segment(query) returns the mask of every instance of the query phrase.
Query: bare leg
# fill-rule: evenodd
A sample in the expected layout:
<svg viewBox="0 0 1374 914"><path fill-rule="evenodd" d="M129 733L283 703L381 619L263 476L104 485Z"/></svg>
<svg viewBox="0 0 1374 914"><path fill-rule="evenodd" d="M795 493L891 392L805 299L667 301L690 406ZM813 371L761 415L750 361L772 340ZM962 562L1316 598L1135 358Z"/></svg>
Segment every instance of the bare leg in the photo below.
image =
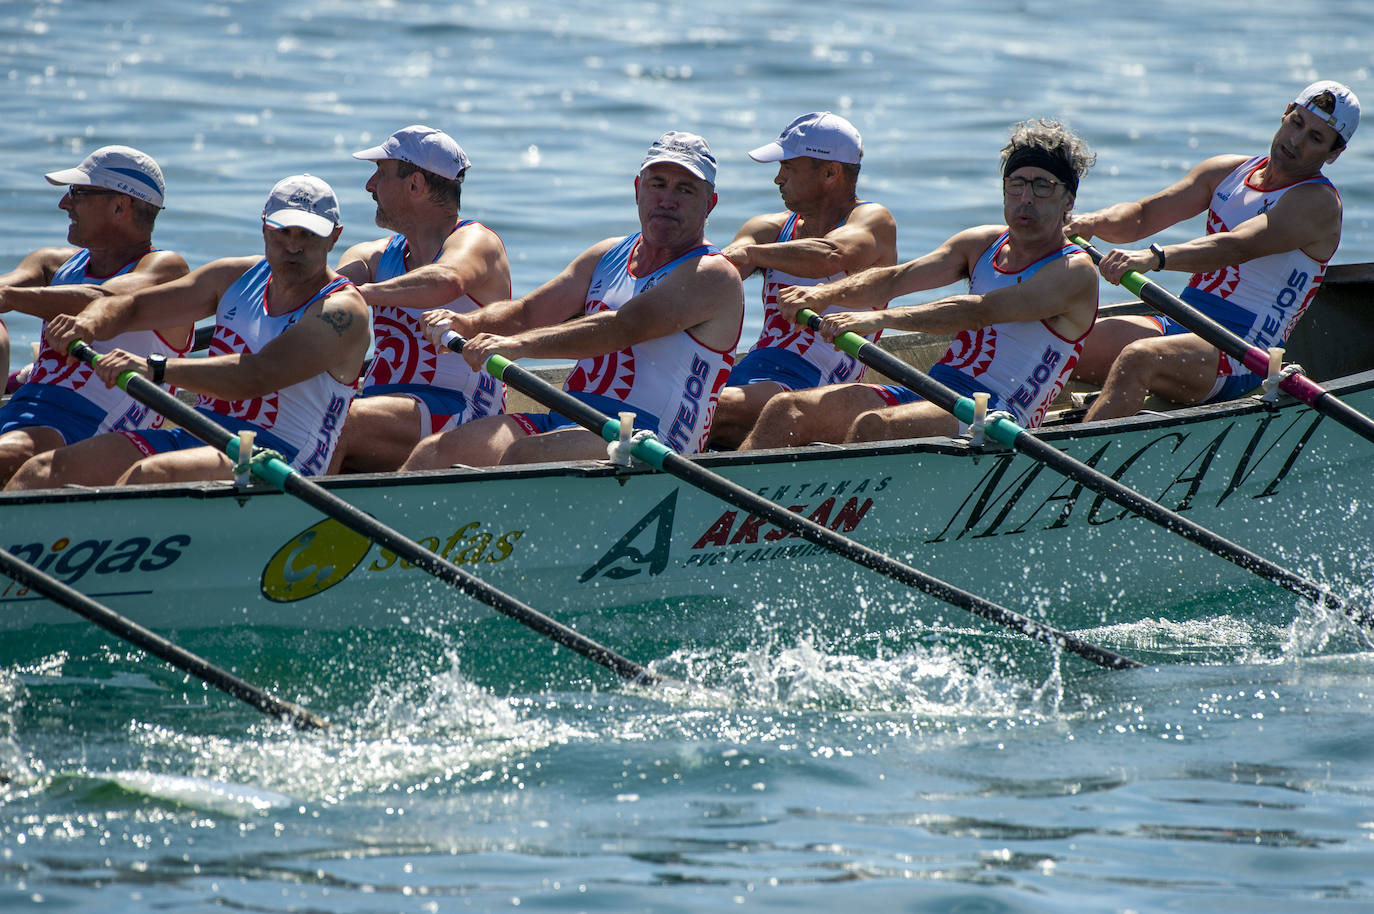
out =
<svg viewBox="0 0 1374 914"><path fill-rule="evenodd" d="M569 428L523 438L513 443L507 450L501 464L518 464L573 460L586 460L605 459L607 455L606 442L598 435L582 428Z"/></svg>
<svg viewBox="0 0 1374 914"><path fill-rule="evenodd" d="M712 424L710 442L712 446L722 448L737 448L753 428L763 408L771 398L785 391L781 384L770 381L761 381L742 386L727 386L720 394Z"/></svg>
<svg viewBox="0 0 1374 914"><path fill-rule="evenodd" d="M206 446L152 455L140 460L122 474L118 484L127 485L200 481L213 480L228 480L233 478L233 462L217 448Z"/></svg>
<svg viewBox="0 0 1374 914"><path fill-rule="evenodd" d="M1179 403L1197 403L1207 395L1215 382L1219 356L1218 350L1192 333L1137 341L1127 346L1116 360L1099 396L1088 410L1085 421L1131 416L1139 411L1151 393Z"/></svg>
<svg viewBox="0 0 1374 914"><path fill-rule="evenodd" d="M115 484L123 473L145 456L137 446L122 434L110 432L64 447L38 454L22 465L5 487L7 491L53 488L68 484L91 486Z"/></svg>
<svg viewBox="0 0 1374 914"><path fill-rule="evenodd" d="M844 443L855 443L958 434L958 420L944 410L932 403L921 401L882 408L862 413L853 421Z"/></svg>
<svg viewBox="0 0 1374 914"><path fill-rule="evenodd" d="M0 484L8 482L26 461L38 454L65 446L64 438L54 429L42 425L28 428L15 429L0 436Z"/></svg>
<svg viewBox="0 0 1374 914"><path fill-rule="evenodd" d="M1100 385L1104 383L1117 356L1131 343L1144 339L1161 337L1162 333L1157 323L1141 314L1105 318L1097 321L1084 342L1084 347L1072 373L1073 379Z"/></svg>
<svg viewBox="0 0 1374 914"><path fill-rule="evenodd" d="M509 415L497 415L476 420L422 439L400 467L403 471L447 468L456 464L472 466L493 466L499 464L507 449L518 440L527 437L525 430Z"/></svg>
<svg viewBox="0 0 1374 914"><path fill-rule="evenodd" d="M863 412L884 407L888 404L873 388L862 384L843 384L809 389L780 394L769 399L753 429L740 445L740 451L801 445L818 441L837 443L843 442L853 420Z"/></svg>
<svg viewBox="0 0 1374 914"><path fill-rule="evenodd" d="M352 400L346 421L328 471L332 474L343 472L383 472L397 470L420 442L420 407L412 398L403 396L375 396Z"/></svg>
<svg viewBox="0 0 1374 914"><path fill-rule="evenodd" d="M11 343L9 333L3 320L0 320L0 393L3 393L4 386L8 379L11 353Z"/></svg>

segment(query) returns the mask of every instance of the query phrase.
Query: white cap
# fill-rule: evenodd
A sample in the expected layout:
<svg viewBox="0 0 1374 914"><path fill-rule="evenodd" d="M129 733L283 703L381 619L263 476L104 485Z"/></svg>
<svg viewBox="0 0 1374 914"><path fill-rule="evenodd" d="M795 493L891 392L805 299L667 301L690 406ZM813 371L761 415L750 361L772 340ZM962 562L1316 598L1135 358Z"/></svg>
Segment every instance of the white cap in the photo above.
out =
<svg viewBox="0 0 1374 914"><path fill-rule="evenodd" d="M650 147L641 165L640 171L654 164L667 163L681 166L697 177L715 185L717 162L705 140L696 134L676 131L668 131L656 140Z"/></svg>
<svg viewBox="0 0 1374 914"><path fill-rule="evenodd" d="M391 159L403 161L444 178L461 181L466 169L471 166L471 161L457 142L444 132L424 125L413 125L400 129L380 145L353 153L354 158L372 161Z"/></svg>
<svg viewBox="0 0 1374 914"><path fill-rule="evenodd" d="M112 145L99 148L88 156L76 167L46 174L45 178L54 185L71 185L96 186L124 193L160 208L164 205L165 185L161 169L151 157L132 147Z"/></svg>
<svg viewBox="0 0 1374 914"><path fill-rule="evenodd" d="M263 210L263 220L273 228L301 227L321 237L327 237L341 224L339 203L333 190L326 182L307 173L282 179L273 188Z"/></svg>
<svg viewBox="0 0 1374 914"><path fill-rule="evenodd" d="M1295 104L1315 114L1333 129L1348 143L1358 125L1360 116L1360 105L1358 99L1350 88L1338 82L1326 80L1313 83L1305 88L1294 100ZM1315 105L1315 100L1328 91L1334 100L1334 111Z"/></svg>
<svg viewBox="0 0 1374 914"><path fill-rule="evenodd" d="M858 130L845 118L826 111L802 115L789 124L777 140L749 152L751 158L759 162L776 162L803 156L842 163L859 164L863 155L862 141Z"/></svg>

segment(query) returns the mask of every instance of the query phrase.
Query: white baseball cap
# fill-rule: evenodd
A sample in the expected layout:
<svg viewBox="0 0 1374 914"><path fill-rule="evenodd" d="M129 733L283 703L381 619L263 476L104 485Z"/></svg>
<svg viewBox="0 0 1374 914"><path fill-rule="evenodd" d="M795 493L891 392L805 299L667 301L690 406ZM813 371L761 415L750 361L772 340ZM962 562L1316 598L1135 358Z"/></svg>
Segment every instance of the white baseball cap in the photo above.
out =
<svg viewBox="0 0 1374 914"><path fill-rule="evenodd" d="M1358 99L1351 89L1339 82L1324 80L1315 82L1308 86L1295 98L1293 103L1315 114L1331 127L1348 143L1358 125L1360 116L1360 105ZM1329 111L1316 107L1315 99L1329 91L1334 101L1334 110Z"/></svg>
<svg viewBox="0 0 1374 914"><path fill-rule="evenodd" d="M397 131L380 145L353 153L354 158L372 161L391 159L403 161L439 176L452 180L462 181L465 172L471 165L471 161L457 142L444 132L424 125L412 125Z"/></svg>
<svg viewBox="0 0 1374 914"><path fill-rule="evenodd" d="M776 162L802 156L857 165L861 160L863 151L860 133L847 119L827 111L805 114L792 121L776 140L749 152L751 158L759 162Z"/></svg>
<svg viewBox="0 0 1374 914"><path fill-rule="evenodd" d="M126 194L161 208L164 203L165 185L161 169L151 157L132 147L112 145L98 148L75 167L46 174L45 179L55 185L97 186Z"/></svg>
<svg viewBox="0 0 1374 914"><path fill-rule="evenodd" d="M263 209L263 219L272 228L301 227L321 237L327 237L341 224L339 203L334 191L326 182L307 173L282 179L273 188Z"/></svg>
<svg viewBox="0 0 1374 914"><path fill-rule="evenodd" d="M697 177L711 184L715 184L717 163L706 141L696 134L669 130L656 140L650 147L641 165L640 172L651 165L661 163L668 163L681 166Z"/></svg>

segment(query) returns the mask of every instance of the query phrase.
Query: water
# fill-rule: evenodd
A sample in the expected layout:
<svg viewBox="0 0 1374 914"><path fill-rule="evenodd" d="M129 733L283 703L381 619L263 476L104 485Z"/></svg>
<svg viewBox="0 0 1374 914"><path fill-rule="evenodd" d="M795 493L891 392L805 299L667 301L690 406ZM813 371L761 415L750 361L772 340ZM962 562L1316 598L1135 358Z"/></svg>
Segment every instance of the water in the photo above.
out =
<svg viewBox="0 0 1374 914"><path fill-rule="evenodd" d="M0 650L0 909L361 911L833 909L842 906L914 911L1369 910L1374 904L1373 666L1368 645L1339 625L1304 612L1290 629L1253 621L1292 615L1288 595L1259 585L1216 604L1185 632L1161 619L1082 636L1177 662L1115 674L981 628L832 643L807 632L804 607L762 607L757 632L707 617L702 644L664 645L637 637L633 614L617 615L605 640L639 660L711 688L684 696L635 690L519 631L499 640L416 632L184 631L179 642L336 722L328 733L301 736L105 637L75 626L3 639ZM1042 114L1066 117L1101 154L1079 195L1084 209L1149 193L1211 153L1264 150L1285 101L1312 78L1340 78L1374 104L1367 45L1374 13L1351 3L1162 2L1133 8L1028 2L795 4L360 3L329 0L114 4L69 1L0 5L1 266L66 234L57 191L40 178L105 143L138 145L160 159L170 188L157 239L193 264L258 249L257 212L275 179L300 170L322 175L341 192L346 245L375 236L363 165L348 155L410 122L450 129L474 159L463 208L503 234L517 292L544 281L591 242L629 229L632 174L649 140L669 128L706 135L723 164L710 237L724 243L747 216L777 207L771 169L744 157L799 112L829 107L855 120L867 142L861 192L895 211L902 255L917 256L964 226L999 219L995 158L1010 122ZM1340 263L1374 261L1374 144L1363 132L1329 171L1346 205ZM36 337L37 322L6 315L21 350ZM1187 661L1174 644L1205 645Z"/></svg>

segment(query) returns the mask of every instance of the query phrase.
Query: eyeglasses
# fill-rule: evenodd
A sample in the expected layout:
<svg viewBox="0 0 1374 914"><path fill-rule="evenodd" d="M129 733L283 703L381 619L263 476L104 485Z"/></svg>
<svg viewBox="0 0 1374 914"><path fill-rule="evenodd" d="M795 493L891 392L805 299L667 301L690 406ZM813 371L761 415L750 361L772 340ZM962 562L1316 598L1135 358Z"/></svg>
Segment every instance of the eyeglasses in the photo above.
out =
<svg viewBox="0 0 1374 914"><path fill-rule="evenodd" d="M76 185L69 185L67 191L68 195L74 200L88 196L111 195L121 193L118 191L94 186Z"/></svg>
<svg viewBox="0 0 1374 914"><path fill-rule="evenodd" d="M1064 184L1064 182L1039 177L1027 180L1021 177L1008 177L1004 179L1004 191L1008 196L1019 197L1023 195L1028 184L1031 188L1034 196L1038 198L1049 198L1053 193L1055 188Z"/></svg>

